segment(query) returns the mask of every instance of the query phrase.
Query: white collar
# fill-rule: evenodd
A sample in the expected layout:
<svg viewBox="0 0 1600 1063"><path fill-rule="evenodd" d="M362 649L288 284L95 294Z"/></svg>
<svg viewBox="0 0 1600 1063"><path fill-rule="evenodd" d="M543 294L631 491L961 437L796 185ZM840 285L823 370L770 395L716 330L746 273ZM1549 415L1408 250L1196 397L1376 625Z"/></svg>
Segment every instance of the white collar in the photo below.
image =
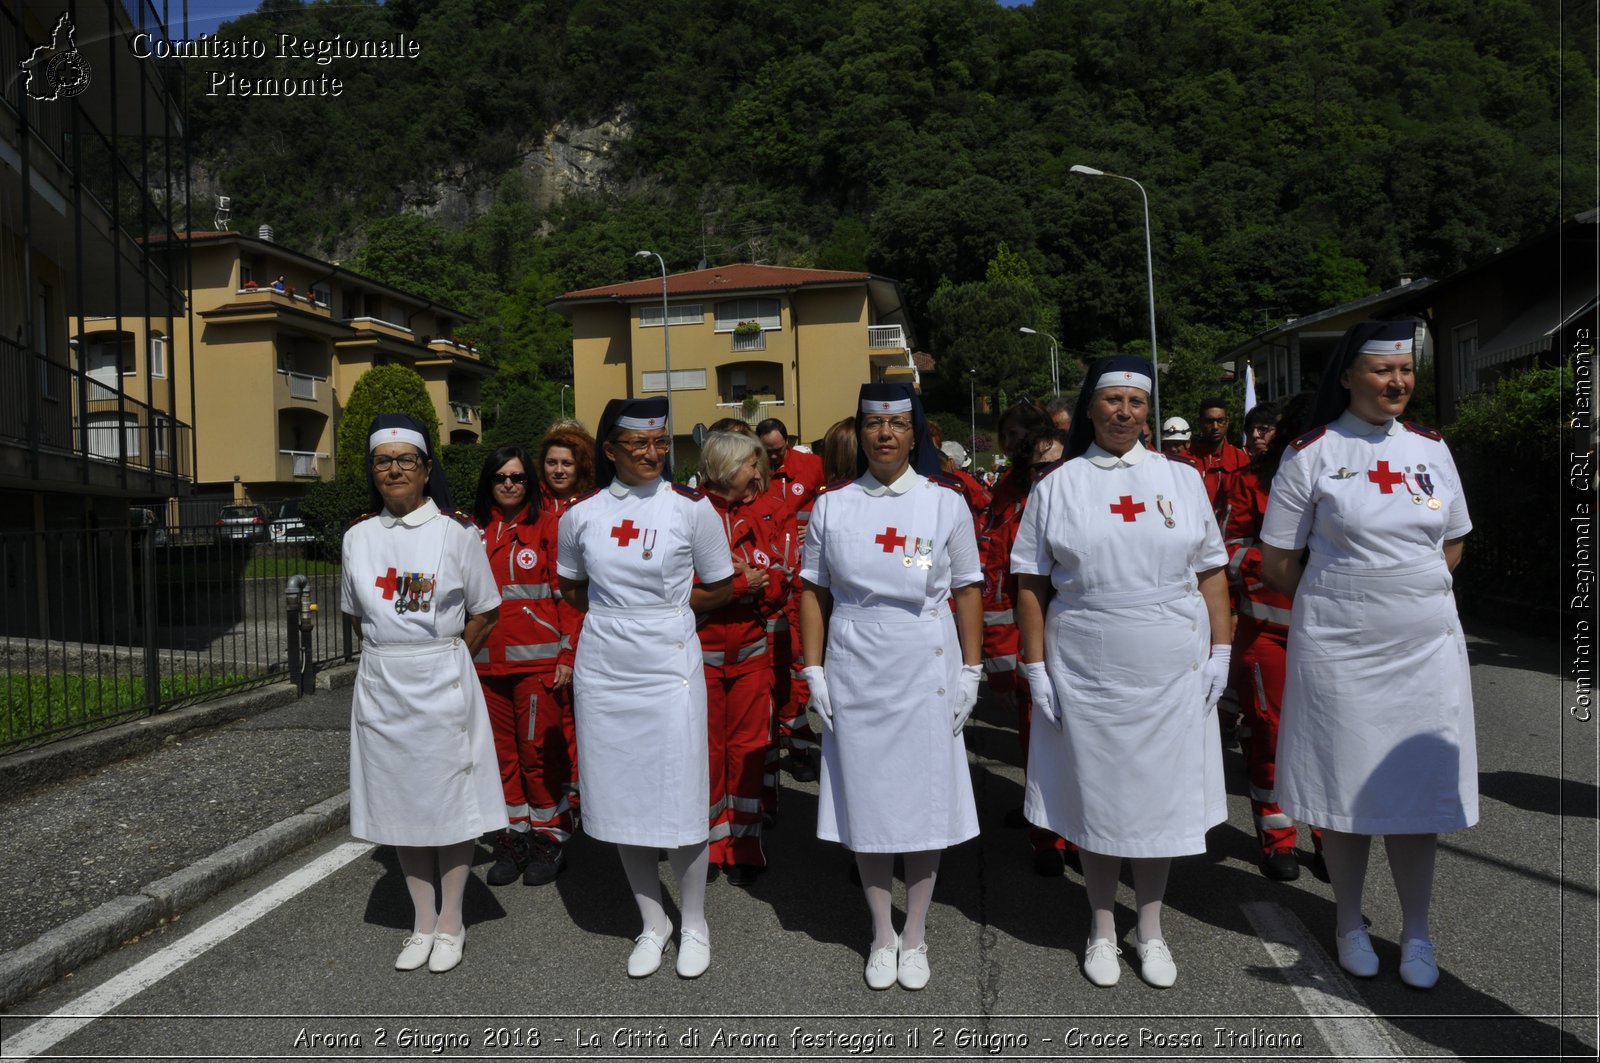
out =
<svg viewBox="0 0 1600 1063"><path fill-rule="evenodd" d="M380 511L378 518L383 527L390 528L399 523L407 527L419 527L438 515L439 511L437 505L431 497L426 497L421 505L402 516L395 516L386 509Z"/></svg>
<svg viewBox="0 0 1600 1063"><path fill-rule="evenodd" d="M1121 456L1112 454L1093 442L1082 455L1099 468L1110 469L1121 467L1131 467L1138 464L1150 456L1150 451L1145 448L1140 441L1135 440L1131 448Z"/></svg>
<svg viewBox="0 0 1600 1063"><path fill-rule="evenodd" d="M642 484L630 485L614 477L608 486L609 492L618 499L632 495L636 497L645 497L653 494L662 482L659 478Z"/></svg>
<svg viewBox="0 0 1600 1063"><path fill-rule="evenodd" d="M1360 436L1386 435L1391 436L1402 430L1398 419L1391 418L1380 425L1372 424L1347 409L1333 422L1353 435Z"/></svg>
<svg viewBox="0 0 1600 1063"><path fill-rule="evenodd" d="M908 464L904 472L892 483L887 485L880 482L870 471L864 474L856 481L869 496L879 497L885 494L899 496L908 492L920 478L914 467Z"/></svg>

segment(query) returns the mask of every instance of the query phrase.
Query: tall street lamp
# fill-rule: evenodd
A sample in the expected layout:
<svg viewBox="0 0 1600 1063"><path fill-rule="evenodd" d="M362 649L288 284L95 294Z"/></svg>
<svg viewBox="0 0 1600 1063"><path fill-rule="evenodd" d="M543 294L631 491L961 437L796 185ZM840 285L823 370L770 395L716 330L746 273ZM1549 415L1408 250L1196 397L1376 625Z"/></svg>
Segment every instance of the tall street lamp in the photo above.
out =
<svg viewBox="0 0 1600 1063"><path fill-rule="evenodd" d="M1160 428L1159 381L1159 365L1157 349L1153 279L1153 259L1151 249L1151 234L1149 218L1148 197L1144 186L1133 178L1107 172L1077 163L1070 168L1070 172L1093 177L1112 177L1133 183L1140 190L1144 209L1144 221L1147 267L1147 282L1152 373L1152 399L1153 435L1159 446Z"/></svg>
<svg viewBox="0 0 1600 1063"><path fill-rule="evenodd" d="M666 426L669 446L673 436L671 366L670 355L670 331L667 277L667 273L664 261L658 253L647 250L636 251L636 257L644 258L655 257L660 265L662 284L663 331L666 378L666 395L668 404Z"/></svg>
<svg viewBox="0 0 1600 1063"><path fill-rule="evenodd" d="M1060 396L1058 348L1058 339L1050 334L1024 326L1018 328L1020 333L1031 335L1044 335L1051 340L1051 376L1053 395Z"/></svg>
<svg viewBox="0 0 1600 1063"><path fill-rule="evenodd" d="M975 396L975 390L976 368L969 368L969 377L970 422L971 430L971 447L968 458L976 465L977 455L976 443Z"/></svg>
<svg viewBox="0 0 1600 1063"><path fill-rule="evenodd" d="M559 393L560 411L560 415L564 420L566 416L564 401L566 391L573 390L573 385L561 384Z"/></svg>

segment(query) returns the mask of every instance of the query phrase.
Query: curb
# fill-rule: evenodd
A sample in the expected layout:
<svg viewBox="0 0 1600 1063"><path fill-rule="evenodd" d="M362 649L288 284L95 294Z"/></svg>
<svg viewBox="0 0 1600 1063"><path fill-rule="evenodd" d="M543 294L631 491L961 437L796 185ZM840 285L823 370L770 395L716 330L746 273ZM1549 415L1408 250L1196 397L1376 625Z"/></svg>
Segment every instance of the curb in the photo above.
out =
<svg viewBox="0 0 1600 1063"><path fill-rule="evenodd" d="M0 1006L10 1006L64 977L83 964L160 925L262 869L287 854L349 824L350 792L346 791L230 845L184 869L144 886L137 895L117 897L0 958Z"/></svg>
<svg viewBox="0 0 1600 1063"><path fill-rule="evenodd" d="M214 726L295 702L298 692L284 681L233 695L112 726L4 757L0 762L0 799L15 797L49 783L57 782L159 748L167 739L197 728ZM357 665L334 666L317 674L317 690L339 689L353 685Z"/></svg>

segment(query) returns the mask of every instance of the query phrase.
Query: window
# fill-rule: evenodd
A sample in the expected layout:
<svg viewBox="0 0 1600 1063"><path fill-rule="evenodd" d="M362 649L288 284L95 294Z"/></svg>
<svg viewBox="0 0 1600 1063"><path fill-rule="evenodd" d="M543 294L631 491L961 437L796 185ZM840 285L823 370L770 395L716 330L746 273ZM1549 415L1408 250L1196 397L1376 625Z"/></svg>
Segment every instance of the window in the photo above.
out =
<svg viewBox="0 0 1600 1063"><path fill-rule="evenodd" d="M706 372L703 368L689 370L674 370L672 374L672 390L704 389L706 385ZM641 390L647 392L658 392L665 391L666 373L661 371L643 373Z"/></svg>
<svg viewBox="0 0 1600 1063"><path fill-rule="evenodd" d="M166 340L164 336L158 333L152 333L149 339L149 358L150 372L153 377L163 378L167 375L166 362Z"/></svg>
<svg viewBox="0 0 1600 1063"><path fill-rule="evenodd" d="M700 325L704 317L702 304L668 304L671 325ZM658 305L645 305L640 308L640 327L660 327L662 319L662 308Z"/></svg>
<svg viewBox="0 0 1600 1063"><path fill-rule="evenodd" d="M725 301L717 304L715 329L720 332L733 331L738 324L745 321L753 321L759 324L763 330L781 330L780 300L773 298L750 298Z"/></svg>
<svg viewBox="0 0 1600 1063"><path fill-rule="evenodd" d="M240 268L240 288L247 287L254 279L254 275L252 267L247 264L241 263Z"/></svg>
<svg viewBox="0 0 1600 1063"><path fill-rule="evenodd" d="M152 452L155 457L164 458L169 455L168 438L171 422L167 416L159 413L154 415L154 420L152 438Z"/></svg>

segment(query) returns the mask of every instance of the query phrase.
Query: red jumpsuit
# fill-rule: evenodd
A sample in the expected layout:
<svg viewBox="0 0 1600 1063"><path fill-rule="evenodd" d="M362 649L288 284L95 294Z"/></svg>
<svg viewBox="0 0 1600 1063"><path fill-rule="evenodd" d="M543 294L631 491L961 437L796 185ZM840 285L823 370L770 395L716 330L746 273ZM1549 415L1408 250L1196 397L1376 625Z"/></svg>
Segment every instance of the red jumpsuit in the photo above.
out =
<svg viewBox="0 0 1600 1063"><path fill-rule="evenodd" d="M1214 509L1218 512L1220 525L1226 485L1235 473L1250 464L1250 458L1246 451L1224 440L1215 452L1207 454L1196 451L1192 445L1185 457L1201 471L1208 497Z"/></svg>
<svg viewBox="0 0 1600 1063"><path fill-rule="evenodd" d="M765 622L769 648L768 663L774 707L762 781L763 812L776 816L779 791L778 782L782 753L786 748L802 756L817 747L815 735L803 715L809 691L800 681L799 720L789 717L795 684L798 680L798 590L800 555L795 518L783 499L771 492L756 497L750 504L752 515L765 528L780 585L776 604L767 612Z"/></svg>
<svg viewBox="0 0 1600 1063"><path fill-rule="evenodd" d="M1255 466L1248 466L1230 476L1221 508L1226 521L1224 534L1229 555L1228 575L1237 614L1230 683L1238 695L1244 711L1245 726L1240 729L1255 824L1264 857L1278 850L1294 851L1297 835L1296 826L1275 801L1276 750L1286 671L1287 637L1292 601L1264 584L1261 574L1262 561L1258 540L1270 490ZM1313 830L1315 848L1321 850L1320 831Z"/></svg>
<svg viewBox="0 0 1600 1063"><path fill-rule="evenodd" d="M1031 694L1026 675L1019 663L1020 636L1015 621L1016 578L1010 571L1011 554L1027 498L1032 471L1026 468L1008 473L997 483L986 511L981 516L978 528L978 542L984 575L982 591L983 624L983 664L991 693L1002 701L1009 700L1015 708L1024 766L1029 746L1031 721ZM1066 849L1066 839L1036 826L1030 830L1030 839L1036 852L1051 848Z"/></svg>
<svg viewBox="0 0 1600 1063"><path fill-rule="evenodd" d="M733 600L700 620L698 625L707 691L710 774L710 859L713 864L764 867L767 862L760 842L763 824L763 779L773 720L772 682L767 619L780 608L785 589L784 572L777 564L777 547L772 541L773 523L767 508L757 503L731 504L712 493L706 493L722 520L733 557L754 568L766 570L767 586L753 591L744 572L736 569Z"/></svg>
<svg viewBox="0 0 1600 1063"><path fill-rule="evenodd" d="M569 800L575 823L581 827L581 800L573 691L570 683L554 691L563 711L562 728L568 746L572 777L568 788ZM576 494L563 499L554 497L541 483L540 496L543 506L552 514L558 525L560 517L582 496ZM572 626L568 634L571 652L560 663L572 666L582 623L582 615L564 612L569 618Z"/></svg>
<svg viewBox="0 0 1600 1063"><path fill-rule="evenodd" d="M572 639L581 620L559 596L556 573L557 517L547 510L525 508L509 518L498 512L482 532L487 555L503 600L498 620L474 661L486 700L499 762L508 816L514 829L525 827L543 832L558 843L570 837L572 817L568 791L574 779L573 763L563 724L566 709L553 684L556 666L573 664Z"/></svg>
<svg viewBox="0 0 1600 1063"><path fill-rule="evenodd" d="M817 736L805 719L805 707L809 699L809 688L799 673L802 654L798 616L800 556L807 524L817 493L824 485L823 463L817 455L788 448L781 464L772 469L768 495L782 508L792 541L780 556L787 555L790 559L784 566L790 570L789 599L778 628L787 628L786 633L774 630L773 657L779 752L788 751L792 761L811 762L819 749ZM772 794L776 794L776 770L774 766Z"/></svg>

